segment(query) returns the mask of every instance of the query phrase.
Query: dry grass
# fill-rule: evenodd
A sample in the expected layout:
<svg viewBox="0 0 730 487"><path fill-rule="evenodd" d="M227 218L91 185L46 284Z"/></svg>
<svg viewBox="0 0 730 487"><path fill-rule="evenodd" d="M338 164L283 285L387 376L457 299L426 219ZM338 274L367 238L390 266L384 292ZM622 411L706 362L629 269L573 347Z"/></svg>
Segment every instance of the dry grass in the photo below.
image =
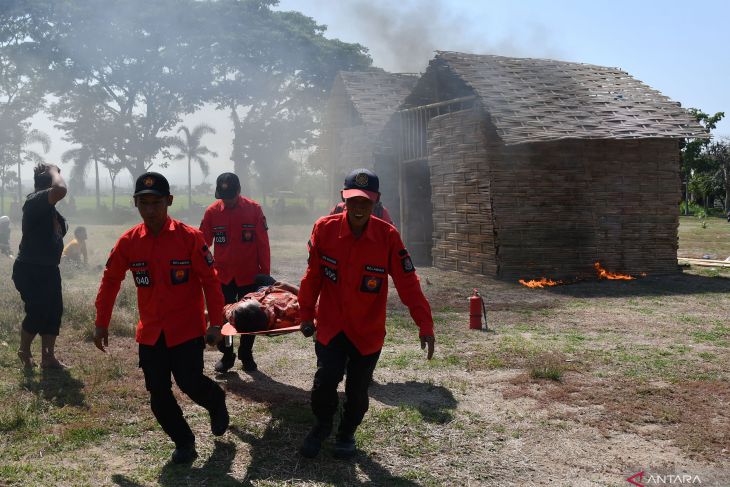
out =
<svg viewBox="0 0 730 487"><path fill-rule="evenodd" d="M86 271L63 270L66 313L59 346L61 356L74 366L64 373L21 372L14 354L22 308L9 280L0 281L0 485L116 485L121 486L332 485L626 485L625 478L641 469L700 475L705 486L730 484L730 419L727 412L730 399L730 279L701 270L628 282L588 282L546 290L530 290L518 285L427 268L419 270L436 319L437 353L428 363L417 345L416 329L393 291L389 306L389 331L371 391L371 407L356 438L361 452L351 463L333 459L329 442L318 459L306 462L295 453L311 422L307 399L315 364L312 343L298 335L256 340L255 352L261 373L247 374L237 369L216 378L227 390L232 419L231 431L219 440L210 436L207 413L182 396L179 400L198 438L199 459L189 468L168 464L171 445L150 414L132 332L135 319L134 288L126 281L116 310L109 354L101 354L90 343L98 269L121 228L90 226L92 267ZM271 228L274 276L297 282L303 270L309 225ZM487 299L492 334L468 330L467 298L476 286ZM693 231L682 233L685 245L708 252L722 252ZM206 370L210 375L218 352L206 351ZM1 260L0 273L10 276L10 261ZM713 228L730 241L730 226Z"/></svg>

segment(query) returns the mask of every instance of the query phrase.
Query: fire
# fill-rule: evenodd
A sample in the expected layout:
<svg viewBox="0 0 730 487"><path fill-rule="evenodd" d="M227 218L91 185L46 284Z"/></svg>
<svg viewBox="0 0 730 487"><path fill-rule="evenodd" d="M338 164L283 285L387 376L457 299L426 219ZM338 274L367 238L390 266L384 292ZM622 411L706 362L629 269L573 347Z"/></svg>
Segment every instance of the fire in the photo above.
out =
<svg viewBox="0 0 730 487"><path fill-rule="evenodd" d="M598 279L621 280L633 280L636 278L628 275L613 273L607 271L601 267L600 262L595 262L594 267L598 275Z"/></svg>
<svg viewBox="0 0 730 487"><path fill-rule="evenodd" d="M530 288L540 288L554 286L559 285L563 283L562 281L555 281L543 277L539 280L534 280L526 281L522 279L519 280L519 283Z"/></svg>

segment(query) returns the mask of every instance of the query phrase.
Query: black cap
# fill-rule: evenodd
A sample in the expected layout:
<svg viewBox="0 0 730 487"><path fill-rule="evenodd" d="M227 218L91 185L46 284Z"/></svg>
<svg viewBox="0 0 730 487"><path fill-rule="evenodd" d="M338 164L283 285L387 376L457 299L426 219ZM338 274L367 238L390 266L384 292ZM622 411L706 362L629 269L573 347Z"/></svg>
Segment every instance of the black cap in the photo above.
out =
<svg viewBox="0 0 730 487"><path fill-rule="evenodd" d="M359 196L364 196L376 202L379 196L379 180L377 175L369 169L361 168L353 171L346 177L342 194L344 199Z"/></svg>
<svg viewBox="0 0 730 487"><path fill-rule="evenodd" d="M167 179L161 174L154 172L147 172L138 177L135 184L135 191L133 196L136 196L144 194L153 194L161 196L170 196L170 188Z"/></svg>
<svg viewBox="0 0 730 487"><path fill-rule="evenodd" d="M234 173L226 172L218 176L216 183L215 198L218 199L229 199L237 196L241 188L238 176Z"/></svg>

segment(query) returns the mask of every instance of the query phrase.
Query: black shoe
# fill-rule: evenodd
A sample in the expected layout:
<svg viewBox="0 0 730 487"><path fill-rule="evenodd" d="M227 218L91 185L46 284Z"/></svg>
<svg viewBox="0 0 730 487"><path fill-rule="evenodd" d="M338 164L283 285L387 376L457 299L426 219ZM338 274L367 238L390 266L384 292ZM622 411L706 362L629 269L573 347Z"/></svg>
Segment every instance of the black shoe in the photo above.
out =
<svg viewBox="0 0 730 487"><path fill-rule="evenodd" d="M234 354L224 354L222 358L214 365L214 370L219 373L224 373L228 371L235 363L235 358L236 358Z"/></svg>
<svg viewBox="0 0 730 487"><path fill-rule="evenodd" d="M194 443L189 445L176 447L173 452L171 458L172 462L176 464L185 464L192 463L198 456Z"/></svg>
<svg viewBox="0 0 730 487"><path fill-rule="evenodd" d="M330 434L332 429L331 425L325 425L317 424L310 431L305 438L299 450L301 455L306 458L313 458L317 456L321 448L322 443Z"/></svg>
<svg viewBox="0 0 730 487"><path fill-rule="evenodd" d="M242 363L242 369L246 372L254 372L258 370L257 365L253 358L254 357L246 357L241 359Z"/></svg>
<svg viewBox="0 0 730 487"><path fill-rule="evenodd" d="M225 402L210 412L210 417L211 431L214 436L222 436L226 431L229 425L229 414Z"/></svg>
<svg viewBox="0 0 730 487"><path fill-rule="evenodd" d="M333 452L333 456L337 458L344 459L348 459L353 457L356 453L356 444L355 440L354 435L342 435L338 434L334 445Z"/></svg>

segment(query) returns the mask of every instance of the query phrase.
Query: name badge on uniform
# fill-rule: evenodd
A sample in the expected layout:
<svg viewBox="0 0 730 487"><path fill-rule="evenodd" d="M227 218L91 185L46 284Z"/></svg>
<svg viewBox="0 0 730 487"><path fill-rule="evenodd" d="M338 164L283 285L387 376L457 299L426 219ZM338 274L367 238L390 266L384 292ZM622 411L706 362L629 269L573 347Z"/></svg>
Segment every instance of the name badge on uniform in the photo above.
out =
<svg viewBox="0 0 730 487"><path fill-rule="evenodd" d="M382 286L383 278L381 277L365 275L362 279L361 284L360 291L370 293L378 293Z"/></svg>
<svg viewBox="0 0 730 487"><path fill-rule="evenodd" d="M136 287L151 287L152 283L151 284L151 279L148 270L137 270L133 272L134 281Z"/></svg>
<svg viewBox="0 0 730 487"><path fill-rule="evenodd" d="M226 232L224 231L215 231L213 240L214 244L219 245L226 244L227 242Z"/></svg>
<svg viewBox="0 0 730 487"><path fill-rule="evenodd" d="M179 268L177 269L171 269L170 273L171 277L171 281L173 285L183 284L189 280L189 268Z"/></svg>
<svg viewBox="0 0 730 487"><path fill-rule="evenodd" d="M329 279L333 282L337 283L337 270L332 268L328 266L321 266L323 275Z"/></svg>

